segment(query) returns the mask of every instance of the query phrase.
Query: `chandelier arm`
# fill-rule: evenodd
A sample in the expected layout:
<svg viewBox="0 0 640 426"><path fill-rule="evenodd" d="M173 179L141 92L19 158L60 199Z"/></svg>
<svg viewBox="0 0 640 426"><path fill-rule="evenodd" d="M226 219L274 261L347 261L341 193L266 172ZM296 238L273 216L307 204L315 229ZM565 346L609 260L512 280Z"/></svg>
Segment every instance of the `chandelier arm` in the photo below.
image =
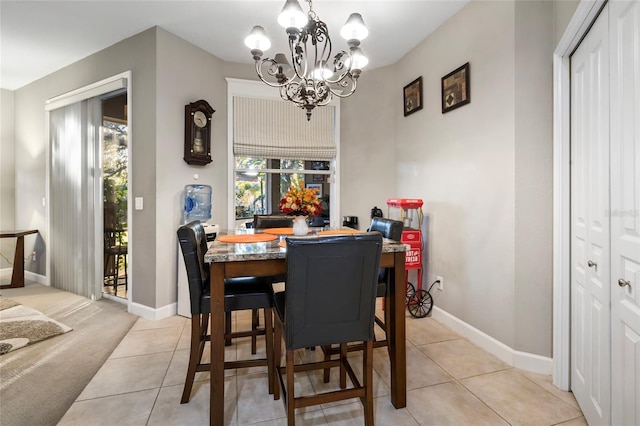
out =
<svg viewBox="0 0 640 426"><path fill-rule="evenodd" d="M261 59L260 42L256 40L255 46L247 42L255 61L257 76L268 86L278 88L282 99L293 103L306 111L307 120L310 120L312 112L316 107L328 105L334 97L345 98L356 92L358 78L361 73L361 68L353 68L356 63L356 53L362 54L358 48L359 40L355 39L347 41L351 51L340 50L332 59L332 42L326 25L313 10L312 0L305 0L309 6L307 23L301 28L294 26L287 28L291 62L290 68L279 53L274 59L268 58ZM330 72L330 76L326 76Z"/></svg>
<svg viewBox="0 0 640 426"><path fill-rule="evenodd" d="M294 38L292 37L289 38L289 45L291 56L291 65L294 71L297 78L301 80L303 79L306 72L306 62L304 65L304 71L302 68L303 57L302 53L305 53L301 46L301 39L302 35L301 34ZM303 56L306 57L306 54Z"/></svg>
<svg viewBox="0 0 640 426"><path fill-rule="evenodd" d="M349 74L349 82L344 82L345 86L343 87L346 87L346 85L350 85L350 87L346 93L343 89L339 92L335 90L332 86L328 85L327 86L330 92L334 95L340 98L345 98L350 96L356 91L357 85L357 79L355 79L351 76Z"/></svg>
<svg viewBox="0 0 640 426"><path fill-rule="evenodd" d="M353 61L351 59L349 53L344 51L340 51L334 58L334 74L335 78L329 77L325 81L330 84L336 84L343 80L346 77L351 74ZM346 62L345 57L349 59L349 67L346 66Z"/></svg>
<svg viewBox="0 0 640 426"><path fill-rule="evenodd" d="M261 81L268 85L272 87L283 87L289 84L291 79L285 76L286 80L279 82L271 82L265 78L261 68L266 64L269 64L267 71L268 75L276 76L276 70L278 66L276 61L270 58L266 58L255 62L256 72Z"/></svg>

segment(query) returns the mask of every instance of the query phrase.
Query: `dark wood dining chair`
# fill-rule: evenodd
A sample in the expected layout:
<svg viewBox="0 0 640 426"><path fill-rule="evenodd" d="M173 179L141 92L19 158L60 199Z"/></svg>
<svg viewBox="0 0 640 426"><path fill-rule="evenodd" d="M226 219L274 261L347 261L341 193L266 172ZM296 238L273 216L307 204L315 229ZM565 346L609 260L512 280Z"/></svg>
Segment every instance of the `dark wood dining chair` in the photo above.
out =
<svg viewBox="0 0 640 426"><path fill-rule="evenodd" d="M282 228L291 227L293 226L293 217L284 215L254 215L253 226L254 230L255 229Z"/></svg>
<svg viewBox="0 0 640 426"><path fill-rule="evenodd" d="M396 241L401 241L403 229L404 227L403 222L386 218L378 217L373 217L369 230L371 232L379 232L385 238ZM378 277L377 298L386 298L388 294L388 290L390 286L391 272L390 268L380 268ZM387 329L386 325L389 321L388 315L389 309L384 309L385 318L381 319L376 314L375 323L385 332L385 340L375 340L374 347L388 346L387 333Z"/></svg>
<svg viewBox="0 0 640 426"><path fill-rule="evenodd" d="M204 261L204 256L207 250L206 236L202 224L196 221L179 227L177 232L187 272L190 296L191 312L191 338L189 362L181 403L188 403L196 372L210 371L210 363L201 363L206 341L210 341L209 324L211 309L209 270L208 266ZM268 371L269 393L273 394L274 361L272 308L273 304L273 291L270 280L262 280L254 278L225 281L224 313L235 311L264 309L265 328L247 331L225 332L225 340L241 337L264 335L266 343L266 358L233 361L224 363L226 368L243 368L266 365Z"/></svg>
<svg viewBox="0 0 640 426"><path fill-rule="evenodd" d="M291 216L281 215L254 215L253 227L256 231L271 228L291 228L293 225L293 219ZM256 330L260 328L259 314L258 310L256 309L252 311L252 330ZM272 283L281 282L285 280L285 275L270 277ZM252 354L256 354L257 346L256 339L252 337L252 346L251 348ZM232 343L228 339L225 344L229 345ZM230 313L227 313L228 318L230 319ZM231 324L228 320L226 324ZM262 279L267 279L266 277Z"/></svg>
<svg viewBox="0 0 640 426"><path fill-rule="evenodd" d="M385 238L397 241L401 240L403 229L403 222L386 218L374 217L368 232L378 232ZM378 281L376 295L379 298L386 298L390 284L391 272L390 268L379 268ZM386 325L389 321L389 310L384 309L384 319L376 315L375 322L384 332L385 337L381 340L374 338L374 348L388 346L387 329ZM322 348L325 354L335 354L339 352L339 347L326 346ZM348 346L348 351L357 351L362 350L362 343Z"/></svg>
<svg viewBox="0 0 640 426"><path fill-rule="evenodd" d="M276 293L274 297L275 336L274 351L276 383L274 389L274 399L279 399L282 390L289 425L295 425L295 409L341 400L359 397L364 405L365 425L373 425L373 333L378 275L382 244L382 236L378 232L326 237L287 237L287 277L285 291ZM339 367L339 390L309 395L296 396L294 388L294 373L320 369L327 371L334 367ZM340 344L339 358L333 359L327 355L324 360L299 364L294 363L296 349L333 344ZM363 378L361 384L347 358L347 342L364 342L362 373ZM281 368L281 339L284 340L286 351L286 364ZM347 388L346 376L349 376L352 386Z"/></svg>

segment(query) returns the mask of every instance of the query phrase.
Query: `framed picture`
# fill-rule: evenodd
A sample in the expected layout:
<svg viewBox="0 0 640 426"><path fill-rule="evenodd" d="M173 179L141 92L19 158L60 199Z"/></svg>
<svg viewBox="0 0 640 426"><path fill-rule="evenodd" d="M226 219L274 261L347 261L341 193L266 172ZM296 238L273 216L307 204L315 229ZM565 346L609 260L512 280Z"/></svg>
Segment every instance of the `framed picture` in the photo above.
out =
<svg viewBox="0 0 640 426"><path fill-rule="evenodd" d="M317 194L318 198L322 198L323 194L322 193L322 184L310 183L311 184L306 184L306 188L313 189L317 189Z"/></svg>
<svg viewBox="0 0 640 426"><path fill-rule="evenodd" d="M311 169L314 170L328 170L330 169L329 162L327 161L312 161L311 164ZM313 174L312 177L312 181L315 183L324 183L326 180L326 176L328 175L322 174Z"/></svg>
<svg viewBox="0 0 640 426"><path fill-rule="evenodd" d="M422 99L423 95L422 84L422 75L415 80L405 86L403 91L404 97L404 116L407 116L423 108L423 103Z"/></svg>
<svg viewBox="0 0 640 426"><path fill-rule="evenodd" d="M442 91L442 114L467 104L470 103L470 82L469 63L467 63L448 74L442 77L441 89Z"/></svg>

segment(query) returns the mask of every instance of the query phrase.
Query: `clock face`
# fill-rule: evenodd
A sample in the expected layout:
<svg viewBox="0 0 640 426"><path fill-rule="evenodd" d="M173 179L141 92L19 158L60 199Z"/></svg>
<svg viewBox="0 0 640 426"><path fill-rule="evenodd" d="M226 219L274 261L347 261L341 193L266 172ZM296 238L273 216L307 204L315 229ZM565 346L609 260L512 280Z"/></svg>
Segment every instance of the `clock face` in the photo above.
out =
<svg viewBox="0 0 640 426"><path fill-rule="evenodd" d="M196 111L193 117L194 123L197 127L201 128L205 127L207 123L207 119L205 115L202 111Z"/></svg>

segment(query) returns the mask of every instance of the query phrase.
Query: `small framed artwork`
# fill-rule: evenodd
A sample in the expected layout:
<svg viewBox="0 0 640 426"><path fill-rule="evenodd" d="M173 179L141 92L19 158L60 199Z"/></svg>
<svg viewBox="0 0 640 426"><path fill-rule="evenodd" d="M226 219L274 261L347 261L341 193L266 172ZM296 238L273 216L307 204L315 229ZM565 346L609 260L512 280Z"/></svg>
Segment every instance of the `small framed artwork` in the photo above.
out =
<svg viewBox="0 0 640 426"><path fill-rule="evenodd" d="M410 83L404 87L403 93L404 97L404 116L407 116L423 108L423 103L422 98L423 94L422 85L422 75L415 80Z"/></svg>
<svg viewBox="0 0 640 426"><path fill-rule="evenodd" d="M306 188L312 189L316 189L317 190L316 195L319 197L317 198L322 198L323 194L322 193L322 184L318 184L313 183L309 184L306 184Z"/></svg>
<svg viewBox="0 0 640 426"><path fill-rule="evenodd" d="M469 103L470 103L470 78L469 63L467 63L441 78L442 102L442 113L445 113Z"/></svg>
<svg viewBox="0 0 640 426"><path fill-rule="evenodd" d="M311 169L314 170L328 170L330 169L328 161L312 161L311 164ZM328 175L322 174L313 174L312 177L312 181L318 183L324 183L326 180L326 176Z"/></svg>

